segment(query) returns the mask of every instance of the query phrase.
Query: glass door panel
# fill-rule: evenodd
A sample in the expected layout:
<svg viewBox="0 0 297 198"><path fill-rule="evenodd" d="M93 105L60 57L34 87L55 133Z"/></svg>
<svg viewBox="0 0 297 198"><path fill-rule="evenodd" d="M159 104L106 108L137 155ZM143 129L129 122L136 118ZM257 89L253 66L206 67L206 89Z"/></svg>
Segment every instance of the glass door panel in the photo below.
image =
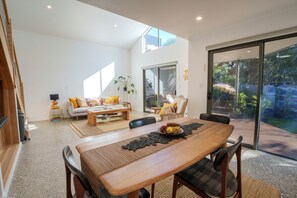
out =
<svg viewBox="0 0 297 198"><path fill-rule="evenodd" d="M156 107L158 106L157 101L158 103L158 68L150 68L152 69L148 69L144 70L144 75L145 83L144 81L145 86L144 93L144 111L150 112L152 107Z"/></svg>
<svg viewBox="0 0 297 198"><path fill-rule="evenodd" d="M167 66L145 69L144 72L144 83L145 87L144 92L144 111L147 112L153 112L152 107L162 107L165 102L167 103L172 102L173 98L175 97L176 91L176 67L175 65L173 66Z"/></svg>
<svg viewBox="0 0 297 198"><path fill-rule="evenodd" d="M265 43L265 47L264 49L265 53L263 71L263 79L261 103L260 118L259 149L292 158L297 160L297 152L296 154L297 146L297 37L293 37L286 39L278 40Z"/></svg>
<svg viewBox="0 0 297 198"><path fill-rule="evenodd" d="M170 98L174 98L176 94L176 67L174 66L172 67L166 67L160 68L160 75L159 88L160 92L159 97L160 106L163 106L164 102L167 103L169 103Z"/></svg>
<svg viewBox="0 0 297 198"><path fill-rule="evenodd" d="M213 54L212 77L211 94L210 103L211 107L210 109L211 113L225 115L231 118L231 124L235 126L235 129L230 138L231 140L235 140L241 135L242 135L246 144L253 145L254 140L254 136L257 104L259 67L259 46L239 49L215 53Z"/></svg>

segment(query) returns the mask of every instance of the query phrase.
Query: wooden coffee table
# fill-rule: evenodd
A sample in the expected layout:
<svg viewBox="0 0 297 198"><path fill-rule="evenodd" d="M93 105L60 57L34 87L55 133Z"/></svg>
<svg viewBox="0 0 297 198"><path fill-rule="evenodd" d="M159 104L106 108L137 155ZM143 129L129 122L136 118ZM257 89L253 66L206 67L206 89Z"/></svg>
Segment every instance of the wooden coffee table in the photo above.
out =
<svg viewBox="0 0 297 198"><path fill-rule="evenodd" d="M130 113L129 115L130 110L128 108L124 107L123 108L119 108L105 109L97 109L89 110L88 113L88 123L91 125L96 126L97 124L97 123L96 119L97 115L102 115L118 113L122 113L122 117L127 120L131 119L130 118Z"/></svg>

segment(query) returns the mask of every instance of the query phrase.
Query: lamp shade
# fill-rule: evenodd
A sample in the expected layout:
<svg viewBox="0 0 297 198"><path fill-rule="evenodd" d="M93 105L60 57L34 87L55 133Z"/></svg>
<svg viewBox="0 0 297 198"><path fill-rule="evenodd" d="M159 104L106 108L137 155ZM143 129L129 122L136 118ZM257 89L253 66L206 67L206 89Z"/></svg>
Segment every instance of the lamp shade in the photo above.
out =
<svg viewBox="0 0 297 198"><path fill-rule="evenodd" d="M50 100L59 100L59 94L50 94Z"/></svg>

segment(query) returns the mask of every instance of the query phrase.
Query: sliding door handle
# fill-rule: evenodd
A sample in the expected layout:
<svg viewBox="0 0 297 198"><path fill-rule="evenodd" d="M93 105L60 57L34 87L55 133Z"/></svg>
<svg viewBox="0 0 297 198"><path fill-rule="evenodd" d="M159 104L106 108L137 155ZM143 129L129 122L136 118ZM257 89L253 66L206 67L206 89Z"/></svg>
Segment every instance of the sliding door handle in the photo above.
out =
<svg viewBox="0 0 297 198"><path fill-rule="evenodd" d="M210 100L211 100L212 95L211 92L207 92L207 99Z"/></svg>

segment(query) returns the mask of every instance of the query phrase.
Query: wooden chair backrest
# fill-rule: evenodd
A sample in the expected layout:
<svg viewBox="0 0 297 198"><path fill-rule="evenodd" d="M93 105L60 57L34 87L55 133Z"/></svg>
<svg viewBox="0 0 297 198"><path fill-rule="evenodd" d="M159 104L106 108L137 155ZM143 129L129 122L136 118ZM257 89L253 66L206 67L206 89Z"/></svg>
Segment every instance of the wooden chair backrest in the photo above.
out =
<svg viewBox="0 0 297 198"><path fill-rule="evenodd" d="M65 163L66 173L66 182L67 194L67 198L72 198L73 196L72 192L71 191L71 174L73 175L73 179L76 197L84 197L84 195L88 195L90 198L93 192L94 193L88 180L86 176L83 172L79 170L72 152L69 146L66 146L63 150L62 154Z"/></svg>
<svg viewBox="0 0 297 198"><path fill-rule="evenodd" d="M227 175L229 168L229 164L234 154L236 154L237 160L237 174L236 178L238 186L237 189L235 196L235 198L238 194L240 198L242 195L241 166L241 156L242 142L243 138L241 135L237 140L234 145L231 146L226 148L222 148L217 154L215 158L214 165L214 169L217 171L221 171L222 173L222 182L221 193L221 197L226 197L226 192L228 180L227 182Z"/></svg>

